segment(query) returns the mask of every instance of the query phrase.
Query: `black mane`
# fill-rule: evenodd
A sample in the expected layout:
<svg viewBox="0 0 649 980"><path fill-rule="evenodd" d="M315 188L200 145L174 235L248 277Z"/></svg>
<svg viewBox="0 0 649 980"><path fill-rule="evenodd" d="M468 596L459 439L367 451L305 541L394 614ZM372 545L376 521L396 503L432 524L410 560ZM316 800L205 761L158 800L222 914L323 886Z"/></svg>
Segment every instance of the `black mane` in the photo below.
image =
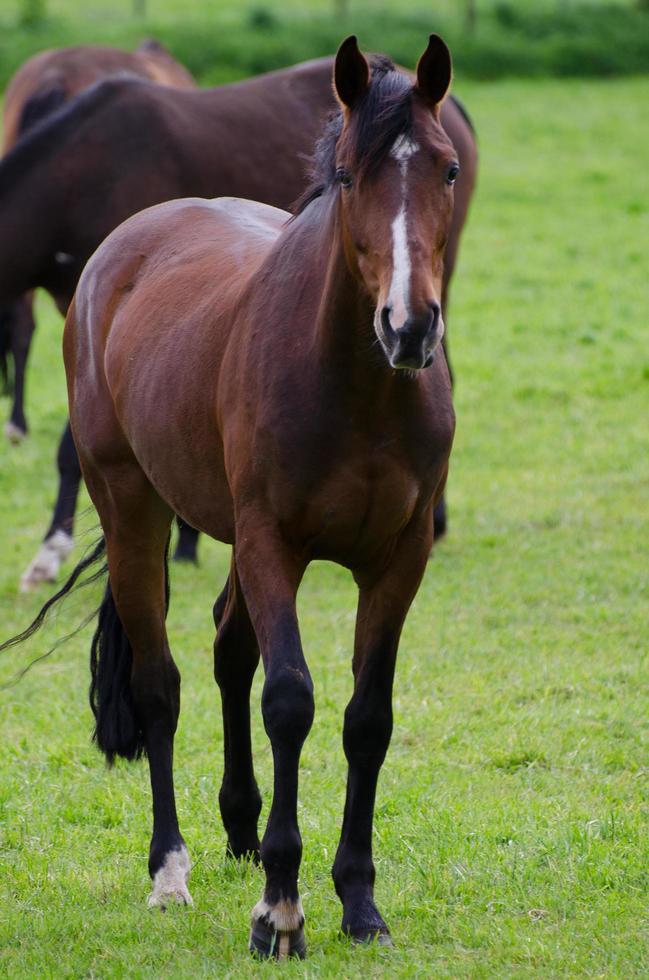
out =
<svg viewBox="0 0 649 980"><path fill-rule="evenodd" d="M113 97L117 91L126 86L151 84L128 72L120 72L104 80L97 82L53 111L37 120L33 119L30 127L9 152L0 161L0 192L26 173L34 163L41 164L60 148L68 135L77 133L82 123L95 115L99 108Z"/></svg>
<svg viewBox="0 0 649 980"><path fill-rule="evenodd" d="M354 176L360 178L371 176L382 164L398 137L410 135L413 123L412 106L413 85L411 81L397 69L391 60L383 56L374 56L370 59L371 79L367 92L353 112L350 122L351 164ZM337 109L330 117L323 134L316 144L311 171L312 182L293 208L297 216L314 200L322 195L336 181L336 146L343 127L343 112Z"/></svg>

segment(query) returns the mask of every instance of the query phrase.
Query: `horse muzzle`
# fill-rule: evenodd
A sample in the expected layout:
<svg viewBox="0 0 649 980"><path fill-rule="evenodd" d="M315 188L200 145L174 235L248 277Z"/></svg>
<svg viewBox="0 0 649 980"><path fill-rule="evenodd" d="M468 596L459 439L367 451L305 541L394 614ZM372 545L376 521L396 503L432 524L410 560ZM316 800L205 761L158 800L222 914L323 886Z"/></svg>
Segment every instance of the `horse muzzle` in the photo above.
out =
<svg viewBox="0 0 649 980"><path fill-rule="evenodd" d="M414 371L421 370L430 366L434 360L435 351L444 334L444 326L439 303L431 300L421 314L409 316L404 325L397 329L393 328L390 318L391 309L387 305L382 308L377 326L377 333L392 368Z"/></svg>

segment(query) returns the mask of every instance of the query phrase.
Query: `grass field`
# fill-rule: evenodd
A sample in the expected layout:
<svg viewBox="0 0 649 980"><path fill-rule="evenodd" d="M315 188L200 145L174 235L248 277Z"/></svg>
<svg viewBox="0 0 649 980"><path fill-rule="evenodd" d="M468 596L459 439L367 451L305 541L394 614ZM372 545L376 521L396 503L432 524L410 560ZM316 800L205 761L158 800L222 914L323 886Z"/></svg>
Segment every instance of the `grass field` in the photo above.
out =
<svg viewBox="0 0 649 980"><path fill-rule="evenodd" d="M222 744L218 695L211 676L211 604L227 573L227 549L203 541L200 569L173 568L170 641L184 681L176 760L180 821L193 859L194 910L146 911L149 782L146 767L119 765L110 774L89 742L90 714L86 704L88 629L0 696L0 792L2 847L0 885L0 970L5 976L171 978L270 976L345 977L646 977L649 973L649 564L649 348L647 344L647 256L649 252L649 144L643 120L649 98L649 79L614 82L505 82L460 86L481 138L481 181L454 289L450 332L456 373L457 438L450 482L450 536L436 551L404 632L397 674L394 739L381 777L375 827L378 901L396 939L394 950L351 949L336 936L341 914L329 875L340 825L344 787L341 717L349 692L355 593L348 574L331 565L312 566L301 593L303 641L316 687L316 721L303 753L300 817L305 850L301 878L310 954L307 964L255 964L245 952L249 913L263 889L260 871L227 863L217 804ZM17 594L18 576L37 546L53 494L52 455L64 412L59 319L43 299L30 385L32 437L16 450L0 444L0 595L3 637L29 622L43 598ZM32 645L0 656L0 679L5 681L90 610L93 597L80 595ZM267 812L271 786L271 756L257 710L254 727L257 773ZM94 517L81 521L91 541Z"/></svg>

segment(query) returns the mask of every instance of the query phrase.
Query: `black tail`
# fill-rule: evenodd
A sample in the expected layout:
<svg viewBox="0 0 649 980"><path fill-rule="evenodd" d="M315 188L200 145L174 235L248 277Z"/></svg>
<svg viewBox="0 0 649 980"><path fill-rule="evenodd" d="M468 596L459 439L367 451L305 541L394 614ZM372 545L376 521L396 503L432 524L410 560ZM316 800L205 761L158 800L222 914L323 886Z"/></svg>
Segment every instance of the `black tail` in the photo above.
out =
<svg viewBox="0 0 649 980"><path fill-rule="evenodd" d="M93 738L111 766L117 754L131 760L141 757L145 750L143 734L135 713L130 690L132 651L116 609L109 580L101 606L73 632L59 641L49 650L32 661L18 676L18 681L33 664L47 657L62 643L69 639L98 614L98 625L92 641L90 664L91 672L90 703L96 722ZM84 580L80 577L106 554L106 546L103 536L90 553L79 562L62 588L44 604L37 616L27 629L0 645L0 652L29 638L41 627L50 609L76 588L82 588L96 581L108 572L106 561ZM168 542L165 552L165 609L169 607Z"/></svg>
<svg viewBox="0 0 649 980"><path fill-rule="evenodd" d="M140 758L145 752L144 736L134 708L130 684L132 661L132 650L116 608L109 581L99 610L98 623L91 647L90 667L91 671L90 703L96 722L93 738L106 757L108 764L112 765L116 755L132 761ZM169 604L168 543L165 553L165 601L167 610Z"/></svg>
<svg viewBox="0 0 649 980"><path fill-rule="evenodd" d="M105 561L100 568L87 578L79 581L84 572L90 568L105 555L105 541L103 536L88 555L81 559L66 582L58 592L47 600L32 623L22 632L0 645L0 652L10 647L23 642L29 638L40 629L50 609L76 588L82 588L98 580L108 571ZM50 651L38 658L39 660L50 654L59 644L57 643ZM74 633L64 638L69 639Z"/></svg>

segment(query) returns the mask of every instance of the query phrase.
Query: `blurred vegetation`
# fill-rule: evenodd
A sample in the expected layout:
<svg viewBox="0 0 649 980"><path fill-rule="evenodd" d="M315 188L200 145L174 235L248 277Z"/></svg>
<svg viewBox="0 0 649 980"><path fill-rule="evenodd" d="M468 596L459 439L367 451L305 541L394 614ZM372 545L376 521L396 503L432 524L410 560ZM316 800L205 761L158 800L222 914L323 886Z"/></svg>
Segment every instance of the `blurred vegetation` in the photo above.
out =
<svg viewBox="0 0 649 980"><path fill-rule="evenodd" d="M199 3L194 0L125 0L106 8L97 0L82 8L77 0L16 0L0 12L0 85L4 83L28 56L45 47L102 42L132 48L147 34L160 38L203 84L214 84L333 52L344 35L355 31L366 49L387 50L399 62L413 65L431 29L443 34L452 48L458 74L485 79L507 76L610 76L649 72L649 3L645 0L541 0L523 5L512 0L466 0L455 4L442 0L425 7L391 0L372 5L336 0L283 0L258 0L247 5L215 0Z"/></svg>

